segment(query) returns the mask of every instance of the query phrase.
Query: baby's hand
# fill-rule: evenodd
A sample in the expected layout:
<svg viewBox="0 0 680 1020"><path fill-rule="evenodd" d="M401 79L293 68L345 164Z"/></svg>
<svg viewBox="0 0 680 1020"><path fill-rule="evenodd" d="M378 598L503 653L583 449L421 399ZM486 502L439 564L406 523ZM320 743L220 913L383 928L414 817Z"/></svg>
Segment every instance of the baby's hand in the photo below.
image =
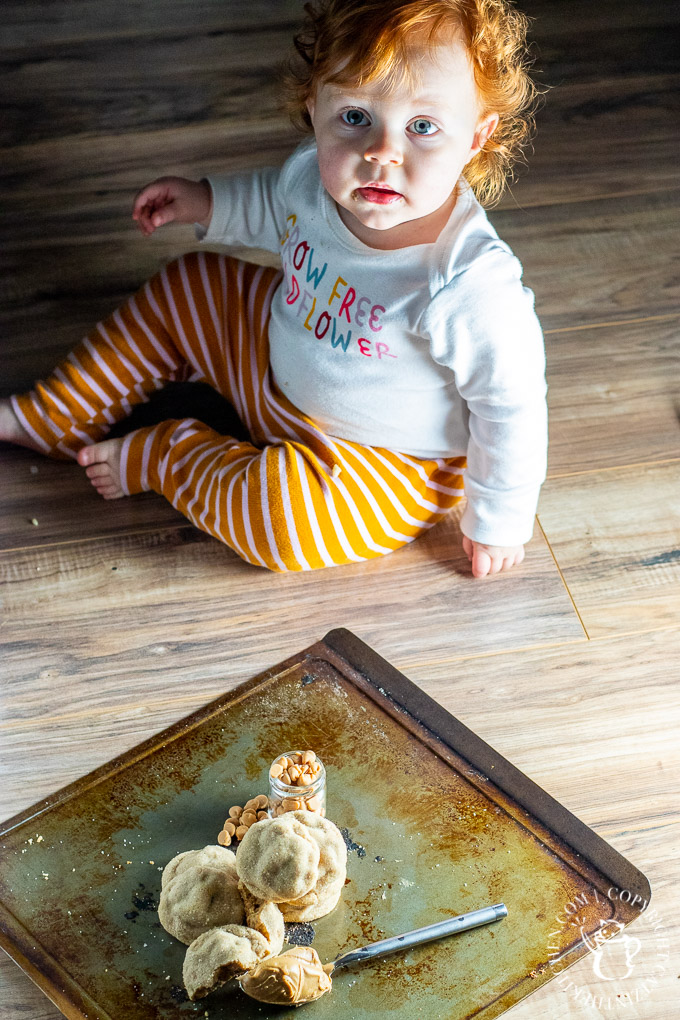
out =
<svg viewBox="0 0 680 1020"><path fill-rule="evenodd" d="M212 191L207 181L198 182L179 177L167 176L158 179L149 184L140 191L135 199L132 217L138 224L140 230L147 237L159 227L174 221L182 223L199 223L207 229L212 215Z"/></svg>
<svg viewBox="0 0 680 1020"><path fill-rule="evenodd" d="M471 562L473 576L478 578L510 569L514 566L520 564L524 558L524 545L501 547L481 544L463 536L463 549Z"/></svg>

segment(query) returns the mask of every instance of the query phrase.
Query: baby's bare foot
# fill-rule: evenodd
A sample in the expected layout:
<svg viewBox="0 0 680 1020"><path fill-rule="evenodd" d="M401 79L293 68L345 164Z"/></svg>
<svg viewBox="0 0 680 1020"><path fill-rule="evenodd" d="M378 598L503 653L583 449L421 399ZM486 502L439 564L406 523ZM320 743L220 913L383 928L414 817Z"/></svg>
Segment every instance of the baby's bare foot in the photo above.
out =
<svg viewBox="0 0 680 1020"><path fill-rule="evenodd" d="M120 468L121 452L123 439L113 438L82 448L78 454L78 463L86 469L86 473L92 484L104 499L116 499L125 495L120 478Z"/></svg>
<svg viewBox="0 0 680 1020"><path fill-rule="evenodd" d="M8 398L2 398L0 402L0 440L22 446L40 452L45 452L41 446L27 433L19 421Z"/></svg>

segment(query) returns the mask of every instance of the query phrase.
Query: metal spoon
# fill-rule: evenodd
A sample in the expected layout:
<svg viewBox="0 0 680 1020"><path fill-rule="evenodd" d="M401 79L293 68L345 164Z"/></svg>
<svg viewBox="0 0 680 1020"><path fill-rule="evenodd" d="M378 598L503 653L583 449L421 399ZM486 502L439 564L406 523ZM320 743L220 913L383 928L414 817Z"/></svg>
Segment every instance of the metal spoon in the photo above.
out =
<svg viewBox="0 0 680 1020"><path fill-rule="evenodd" d="M283 961L289 962L289 958L296 955L296 948L288 950L279 957L266 958L240 978L241 989L249 996L258 1001L281 1005L299 1005L316 1000L331 989L330 975L339 967L383 956L393 952L499 920L507 916L506 906L501 903L442 921L347 952L337 958L334 962L320 966L316 952L311 950L311 960L307 958L305 967L298 960L298 969L287 972ZM298 956L305 951L298 947Z"/></svg>
<svg viewBox="0 0 680 1020"><path fill-rule="evenodd" d="M323 969L330 975L339 967L380 957L391 953L497 921L506 917L508 912L504 904L500 903L464 914L458 915L400 935L391 937L345 953L340 956L332 963L325 965Z"/></svg>

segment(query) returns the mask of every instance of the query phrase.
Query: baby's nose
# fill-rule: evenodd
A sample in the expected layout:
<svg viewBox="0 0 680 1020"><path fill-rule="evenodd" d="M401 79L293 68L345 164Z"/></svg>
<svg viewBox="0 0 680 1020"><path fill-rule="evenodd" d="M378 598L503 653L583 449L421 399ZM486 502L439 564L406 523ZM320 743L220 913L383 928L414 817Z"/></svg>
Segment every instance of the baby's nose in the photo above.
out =
<svg viewBox="0 0 680 1020"><path fill-rule="evenodd" d="M403 153L402 148L396 136L386 130L373 132L364 154L364 160L381 165L401 165L403 161Z"/></svg>

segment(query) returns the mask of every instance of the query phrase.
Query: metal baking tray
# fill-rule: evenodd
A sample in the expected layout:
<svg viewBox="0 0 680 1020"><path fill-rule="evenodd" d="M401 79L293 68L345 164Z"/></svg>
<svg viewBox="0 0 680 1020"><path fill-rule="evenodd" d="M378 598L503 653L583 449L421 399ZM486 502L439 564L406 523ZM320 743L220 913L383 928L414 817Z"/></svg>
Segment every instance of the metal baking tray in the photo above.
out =
<svg viewBox="0 0 680 1020"><path fill-rule="evenodd" d="M156 911L162 868L176 853L214 843L230 805L267 790L267 766L281 749L313 747L327 766L329 815L344 832L349 851L348 881L339 907L312 925L291 926L289 939L314 945L324 963L348 949L497 902L505 902L509 917L498 923L338 972L330 994L303 1008L308 1017L368 1020L389 1014L422 1020L492 1020L587 953L607 929L612 934L635 919L651 897L647 879L604 841L349 631L335 629L319 642L233 690L168 729L0 826L0 945L68 1018L83 1020L170 1020L207 1015L212 1020L301 1017L296 1009L259 1005L234 986L193 1004L186 1000L181 977L185 948L160 927ZM610 893L611 888L627 890L626 902Z"/></svg>

